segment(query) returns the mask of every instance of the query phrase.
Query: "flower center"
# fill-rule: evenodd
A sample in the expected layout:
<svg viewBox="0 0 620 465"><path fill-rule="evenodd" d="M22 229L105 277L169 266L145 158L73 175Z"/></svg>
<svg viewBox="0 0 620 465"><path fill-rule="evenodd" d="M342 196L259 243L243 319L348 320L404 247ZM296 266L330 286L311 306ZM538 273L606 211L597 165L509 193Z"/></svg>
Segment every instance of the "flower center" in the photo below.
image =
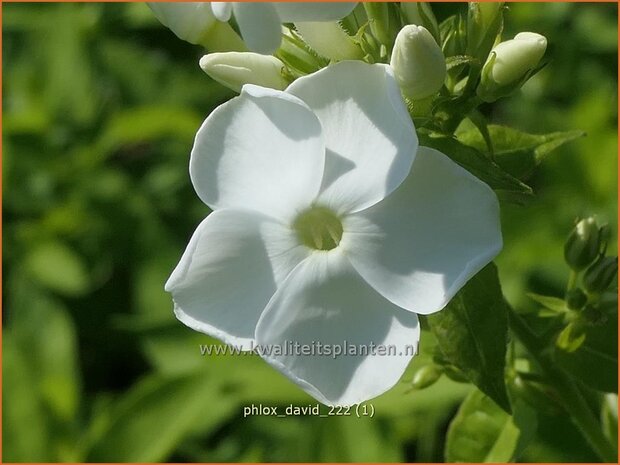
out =
<svg viewBox="0 0 620 465"><path fill-rule="evenodd" d="M310 248L320 250L331 250L338 246L342 237L343 231L342 223L336 214L327 208L318 206L314 206L309 209L301 213L295 220L293 226L297 233L298 237L303 244Z"/></svg>

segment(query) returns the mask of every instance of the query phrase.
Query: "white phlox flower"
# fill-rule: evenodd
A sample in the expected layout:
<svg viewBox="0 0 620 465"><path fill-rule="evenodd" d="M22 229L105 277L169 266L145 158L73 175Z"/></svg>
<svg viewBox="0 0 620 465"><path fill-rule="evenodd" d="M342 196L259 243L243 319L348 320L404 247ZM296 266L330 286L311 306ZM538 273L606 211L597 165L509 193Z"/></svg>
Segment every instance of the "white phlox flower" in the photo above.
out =
<svg viewBox="0 0 620 465"><path fill-rule="evenodd" d="M187 326L246 349L260 345L282 346L292 342L307 346L349 344L368 347L382 345L395 348L395 355L372 353L334 357L296 353L261 354L264 359L321 402L331 405L353 405L382 394L398 381L413 356L408 347L417 344L420 333L417 314L429 314L441 310L465 282L495 257L502 247L498 202L491 188L433 148L419 147L415 130L389 65L344 61L294 81L284 92L246 84L240 95L214 110L199 129L191 154L190 175L197 194L213 211L198 227L165 289L173 294L176 316Z"/></svg>
<svg viewBox="0 0 620 465"><path fill-rule="evenodd" d="M228 22L233 14L244 42L251 51L267 54L274 53L281 44L281 24L286 22L309 21L336 21L348 15L355 6L357 2L302 3L290 2L183 2L167 3L151 2L149 6L161 22L170 29L180 38L189 42L204 45L203 39L218 21Z"/></svg>

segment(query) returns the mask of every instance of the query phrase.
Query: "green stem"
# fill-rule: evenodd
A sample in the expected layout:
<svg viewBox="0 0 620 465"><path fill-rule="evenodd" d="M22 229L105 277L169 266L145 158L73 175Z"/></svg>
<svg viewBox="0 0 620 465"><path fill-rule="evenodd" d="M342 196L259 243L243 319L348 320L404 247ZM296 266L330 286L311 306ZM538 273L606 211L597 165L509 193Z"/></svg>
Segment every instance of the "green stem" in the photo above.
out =
<svg viewBox="0 0 620 465"><path fill-rule="evenodd" d="M520 316L510 309L509 318L511 329L538 363L547 376L547 381L555 387L567 413L569 413L573 422L581 432L598 455L606 462L617 463L618 459L617 451L605 435L597 418L593 413L575 382L562 370L557 368L549 356L544 353L545 345L527 325Z"/></svg>
<svg viewBox="0 0 620 465"><path fill-rule="evenodd" d="M452 115L443 123L443 131L448 134L453 134L459 125L468 114L479 106L483 102L475 95L468 97L463 96L456 101L452 102L452 107L456 109Z"/></svg>
<svg viewBox="0 0 620 465"><path fill-rule="evenodd" d="M367 3L363 3L364 8L368 18L371 31L375 38L383 45L391 49L393 38L390 32L390 24L389 6L387 3L375 2L371 2Z"/></svg>
<svg viewBox="0 0 620 465"><path fill-rule="evenodd" d="M575 288L577 283L578 273L574 270L571 269L568 281L567 288L567 292L569 292Z"/></svg>

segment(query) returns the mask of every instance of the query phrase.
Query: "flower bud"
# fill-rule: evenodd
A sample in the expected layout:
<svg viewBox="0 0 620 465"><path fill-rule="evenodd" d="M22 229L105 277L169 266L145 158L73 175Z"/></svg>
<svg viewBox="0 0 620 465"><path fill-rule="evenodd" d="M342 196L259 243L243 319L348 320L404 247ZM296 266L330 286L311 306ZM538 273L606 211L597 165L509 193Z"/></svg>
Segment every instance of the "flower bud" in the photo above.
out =
<svg viewBox="0 0 620 465"><path fill-rule="evenodd" d="M600 249L599 251L602 256L606 253L609 240L611 236L611 227L607 224L605 224L599 228L599 241Z"/></svg>
<svg viewBox="0 0 620 465"><path fill-rule="evenodd" d="M608 320L608 315L604 311L599 305L593 305L587 304L581 313L581 316L587 325L592 326L600 326L605 324Z"/></svg>
<svg viewBox="0 0 620 465"><path fill-rule="evenodd" d="M503 42L494 47L486 61L482 71L480 84L477 90L479 97L486 102L491 102L510 93L520 87L530 76L532 71L538 64L546 51L547 41L544 36L529 32L523 32L516 35L514 39Z"/></svg>
<svg viewBox="0 0 620 465"><path fill-rule="evenodd" d="M587 302L587 297L583 291L578 288L576 288L569 291L566 296L566 304L570 310L579 310L583 308Z"/></svg>
<svg viewBox="0 0 620 465"><path fill-rule="evenodd" d="M618 269L618 264L617 257L600 257L596 262L587 269L583 277L583 284L586 290L591 293L600 293L609 287L617 273Z"/></svg>
<svg viewBox="0 0 620 465"><path fill-rule="evenodd" d="M572 269L579 271L585 268L597 257L599 250L599 229L594 218L587 218L578 222L569 236L565 244L564 251L565 260Z"/></svg>
<svg viewBox="0 0 620 465"><path fill-rule="evenodd" d="M412 380L411 385L413 389L423 389L430 386L436 382L440 378L442 371L437 365L433 364L429 364L424 366L415 372Z"/></svg>
<svg viewBox="0 0 620 465"><path fill-rule="evenodd" d="M250 52L228 52L224 53L214 53L203 56L200 60L200 66L211 78L238 93L245 84L253 84L280 90L284 90L288 84L282 73L284 65L280 60L274 57Z"/></svg>
<svg viewBox="0 0 620 465"><path fill-rule="evenodd" d="M342 28L337 22L296 22L295 26L298 31L306 43L319 54L332 60L336 60L361 59L363 55L362 50Z"/></svg>
<svg viewBox="0 0 620 465"><path fill-rule="evenodd" d="M446 76L446 63L441 49L427 29L422 26L408 25L399 32L396 39L390 63L392 67L403 94L413 100L420 100L435 94L442 86Z"/></svg>

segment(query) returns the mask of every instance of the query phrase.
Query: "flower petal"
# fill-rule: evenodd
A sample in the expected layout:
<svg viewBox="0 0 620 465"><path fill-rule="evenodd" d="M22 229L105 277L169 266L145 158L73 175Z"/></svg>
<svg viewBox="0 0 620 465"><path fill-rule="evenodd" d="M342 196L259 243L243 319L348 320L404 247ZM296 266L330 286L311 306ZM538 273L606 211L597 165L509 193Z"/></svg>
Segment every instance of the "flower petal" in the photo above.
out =
<svg viewBox="0 0 620 465"><path fill-rule="evenodd" d="M207 32L215 22L215 18L212 12L211 5L205 2L148 2L147 4L161 23L172 31L175 35L181 39L194 44L199 44Z"/></svg>
<svg viewBox="0 0 620 465"><path fill-rule="evenodd" d="M277 50L281 42L281 21L272 3L240 2L235 2L233 5L234 14L242 36L248 47L252 51L265 54L271 54Z"/></svg>
<svg viewBox="0 0 620 465"><path fill-rule="evenodd" d="M357 4L356 2L339 2L329 3L325 2L313 3L287 2L274 2L273 4L282 22L311 21L335 21L341 19L351 13Z"/></svg>
<svg viewBox="0 0 620 465"><path fill-rule="evenodd" d="M316 196L320 186L324 163L324 145L319 121L303 102L287 93L246 84L239 96L222 105L212 112L198 131L191 155L190 174L194 186L200 198L213 209L224 208L238 208L259 211L275 217L287 219L299 209L308 205Z"/></svg>
<svg viewBox="0 0 620 465"><path fill-rule="evenodd" d="M232 2L211 2L211 5L214 16L220 21L227 22L231 18L232 10Z"/></svg>
<svg viewBox="0 0 620 465"><path fill-rule="evenodd" d="M166 283L165 290L172 293L177 318L191 328L218 338L229 344L241 345L247 349L254 338L255 326L265 306L274 293L277 287L297 264L307 256L307 249L298 245L294 233L262 214L246 211L220 210L212 213L198 226L177 266Z"/></svg>
<svg viewBox="0 0 620 465"><path fill-rule="evenodd" d="M327 67L311 75L297 79L285 91L301 98L315 112L322 124L327 151L324 176L320 201L341 213L360 210L375 204L399 186L409 172L416 150L418 142L414 127L390 68L381 64L370 65L357 61L345 61Z"/></svg>
<svg viewBox="0 0 620 465"><path fill-rule="evenodd" d="M381 294L396 305L420 314L428 314L441 310L464 284L497 255L502 247L498 200L496 195L487 185L436 150L425 147L420 147L410 175L398 190L385 200L369 209L347 217L343 223L344 232L341 243L356 270Z"/></svg>
<svg viewBox="0 0 620 465"><path fill-rule="evenodd" d="M417 316L395 306L376 293L355 271L339 249L330 252L314 253L293 270L269 303L259 321L256 332L256 340L264 358L318 400L329 405L351 405L376 397L392 387L399 380L417 348L419 333ZM334 357L323 350L329 346L332 353L344 344L355 346L358 352ZM377 345L384 345L384 350L395 351L389 355L381 354ZM316 353L307 355L311 349ZM367 353L360 355L360 349Z"/></svg>

